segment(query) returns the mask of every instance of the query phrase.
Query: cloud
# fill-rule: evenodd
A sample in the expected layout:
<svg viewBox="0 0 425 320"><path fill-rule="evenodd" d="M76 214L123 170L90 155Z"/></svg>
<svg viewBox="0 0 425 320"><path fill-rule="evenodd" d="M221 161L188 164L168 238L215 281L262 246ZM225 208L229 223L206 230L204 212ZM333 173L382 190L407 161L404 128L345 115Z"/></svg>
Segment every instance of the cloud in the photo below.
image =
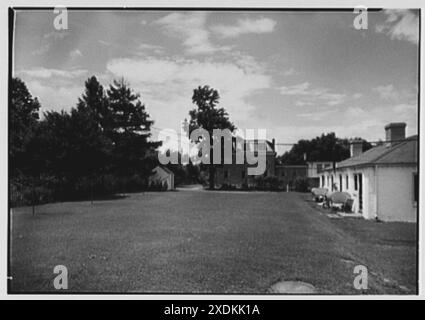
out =
<svg viewBox="0 0 425 320"><path fill-rule="evenodd" d="M376 32L388 34L392 39L405 40L418 45L419 35L419 16L417 12L410 10L401 10L390 9L383 11L387 17L385 22L379 24L375 27Z"/></svg>
<svg viewBox="0 0 425 320"><path fill-rule="evenodd" d="M41 104L41 111L55 110L57 111L64 110L68 110L75 105L79 96L82 94L84 85L84 79L87 75L89 71L82 69L76 69L66 70L46 68L39 67L25 70L20 70L16 72L16 75L23 79L32 95L38 97Z"/></svg>
<svg viewBox="0 0 425 320"><path fill-rule="evenodd" d="M337 111L334 109L330 109L328 110L324 110L308 112L300 113L297 116L305 119L315 121L319 121L325 119L326 119L331 115Z"/></svg>
<svg viewBox="0 0 425 320"><path fill-rule="evenodd" d="M165 51L163 47L158 45L154 45L145 43L143 43L138 46L138 50L139 50L143 53L148 52L146 51L152 52L156 54L163 54Z"/></svg>
<svg viewBox="0 0 425 320"><path fill-rule="evenodd" d="M75 85L69 82L67 83L62 83L59 85L44 81L36 80L27 80L26 83L29 90L33 96L38 97L41 105L41 112L53 110L58 111L64 110L68 110L76 104L78 98L82 93L84 89L84 84L79 85Z"/></svg>
<svg viewBox="0 0 425 320"><path fill-rule="evenodd" d="M72 50L70 53L71 60L72 59L76 59L83 56L82 52L78 49L74 49L76 50Z"/></svg>
<svg viewBox="0 0 425 320"><path fill-rule="evenodd" d="M252 33L256 34L267 33L273 32L277 23L272 19L268 18L250 19L246 18L244 19L239 19L235 25L216 25L211 27L211 29L215 34L224 38L231 38L239 36L243 34L247 34Z"/></svg>
<svg viewBox="0 0 425 320"><path fill-rule="evenodd" d="M250 68L230 62L200 61L191 59L171 59L154 57L136 58L113 59L107 63L107 70L113 78L124 76L142 95L142 98L152 112L156 119L160 118L174 123L170 126L179 126L178 122L187 116L188 111L194 107L191 101L193 90L199 86L208 85L218 90L221 96L220 105L226 108L234 122L246 120L249 116L249 111L255 108L250 102L249 96L271 86L271 78L260 69ZM161 116L160 114L168 114L173 116L167 117Z"/></svg>
<svg viewBox="0 0 425 320"><path fill-rule="evenodd" d="M53 31L42 36L40 48L37 49L32 52L32 55L43 55L47 53L50 49L52 45L53 42L64 39L69 33L65 31Z"/></svg>
<svg viewBox="0 0 425 320"><path fill-rule="evenodd" d="M341 104L347 100L347 94L336 93L330 92L329 89L317 87L318 88L312 88L309 82L302 83L290 86L284 86L279 88L281 94L289 96L300 96L300 99L296 103L297 106L310 106L316 104L323 103L329 106L335 106Z"/></svg>
<svg viewBox="0 0 425 320"><path fill-rule="evenodd" d="M284 86L280 88L280 91L282 95L308 95L312 93L307 91L307 90L310 86L310 84L309 82L305 82L300 84L290 86L288 87Z"/></svg>
<svg viewBox="0 0 425 320"><path fill-rule="evenodd" d="M405 90L399 90L395 88L392 84L388 85L377 86L371 90L379 94L380 98L384 100L396 102L407 102L411 101L415 99L415 96L413 92L409 90L403 89Z"/></svg>
<svg viewBox="0 0 425 320"><path fill-rule="evenodd" d="M44 34L43 38L46 39L61 40L65 38L69 33L66 31L53 31L46 34Z"/></svg>
<svg viewBox="0 0 425 320"><path fill-rule="evenodd" d="M99 43L105 46L109 46L112 44L110 42L103 40L98 40Z"/></svg>
<svg viewBox="0 0 425 320"><path fill-rule="evenodd" d="M26 76L32 78L41 78L48 79L54 77L58 77L71 79L75 78L80 77L87 74L87 70L82 69L64 70L57 69L39 68L31 68L33 69L24 70L20 70L15 74Z"/></svg>
<svg viewBox="0 0 425 320"><path fill-rule="evenodd" d="M399 95L397 91L396 92L394 86L390 84L390 85L383 86L379 86L372 89L374 91L378 93L380 97L380 98L388 100L397 100L399 97Z"/></svg>
<svg viewBox="0 0 425 320"><path fill-rule="evenodd" d="M32 55L43 55L49 51L51 46L49 43L46 43L42 44L40 48L37 49L32 52Z"/></svg>
<svg viewBox="0 0 425 320"><path fill-rule="evenodd" d="M170 36L183 40L182 44L186 49L186 53L193 55L202 54L209 54L220 51L223 52L230 52L231 46L220 46L214 45L211 41L211 33L224 38L236 37L242 34L253 33L262 33L271 32L274 30L276 23L274 20L268 18L252 19L239 19L235 25L215 25L208 28L206 23L208 16L206 12L192 12L186 13L174 12L157 20L152 24L160 26L163 31Z"/></svg>
<svg viewBox="0 0 425 320"><path fill-rule="evenodd" d="M289 68L291 69L286 70L284 73L285 76L291 76L300 74L293 68Z"/></svg>
<svg viewBox="0 0 425 320"><path fill-rule="evenodd" d="M154 24L159 25L169 36L178 38L183 40L183 46L185 46L187 54L206 54L220 50L224 48L219 48L213 45L210 40L210 34L206 27L207 14L204 12L199 12L183 13L175 12L168 15L155 21Z"/></svg>

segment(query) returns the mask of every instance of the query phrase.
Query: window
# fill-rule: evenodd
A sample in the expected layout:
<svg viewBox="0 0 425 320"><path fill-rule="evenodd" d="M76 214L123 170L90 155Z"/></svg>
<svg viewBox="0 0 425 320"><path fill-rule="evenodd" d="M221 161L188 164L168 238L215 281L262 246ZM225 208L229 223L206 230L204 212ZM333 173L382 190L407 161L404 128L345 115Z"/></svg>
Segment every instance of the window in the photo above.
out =
<svg viewBox="0 0 425 320"><path fill-rule="evenodd" d="M322 187L326 186L325 185L325 177L326 176L322 175Z"/></svg>
<svg viewBox="0 0 425 320"><path fill-rule="evenodd" d="M358 189L358 184L357 175L356 174L352 175L354 176L354 190L357 191Z"/></svg>
<svg viewBox="0 0 425 320"><path fill-rule="evenodd" d="M418 202L419 192L419 185L418 174L416 173L415 172L413 176L414 184L414 201L417 202Z"/></svg>
<svg viewBox="0 0 425 320"><path fill-rule="evenodd" d="M350 189L349 188L349 177L350 176L346 175L346 190Z"/></svg>
<svg viewBox="0 0 425 320"><path fill-rule="evenodd" d="M339 191L342 192L343 183L342 182L342 176L340 173L339 178Z"/></svg>

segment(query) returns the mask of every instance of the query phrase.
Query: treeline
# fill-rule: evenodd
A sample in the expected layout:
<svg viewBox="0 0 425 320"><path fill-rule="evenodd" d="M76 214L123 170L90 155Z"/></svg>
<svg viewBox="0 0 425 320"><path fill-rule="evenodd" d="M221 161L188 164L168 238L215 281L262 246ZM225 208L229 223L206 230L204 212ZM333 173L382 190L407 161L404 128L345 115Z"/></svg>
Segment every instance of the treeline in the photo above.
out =
<svg viewBox="0 0 425 320"><path fill-rule="evenodd" d="M10 87L9 150L9 173L11 206L18 205L87 198L116 193L142 190L148 188L148 178L153 168L158 164L156 149L160 146L161 142L152 141L150 132L153 122L140 98L123 79L115 81L105 89L94 76L85 81L85 89L75 106L68 112L46 111L40 119L40 103L30 93L24 82L18 78L13 78Z"/></svg>
<svg viewBox="0 0 425 320"><path fill-rule="evenodd" d="M303 139L298 141L289 151L278 157L278 163L293 165L301 165L306 164L307 161L325 161L340 162L350 157L350 139L344 139L336 137L335 133L324 134L310 140ZM365 140L357 137L355 140L362 140L362 148L363 152L372 148L371 144Z"/></svg>

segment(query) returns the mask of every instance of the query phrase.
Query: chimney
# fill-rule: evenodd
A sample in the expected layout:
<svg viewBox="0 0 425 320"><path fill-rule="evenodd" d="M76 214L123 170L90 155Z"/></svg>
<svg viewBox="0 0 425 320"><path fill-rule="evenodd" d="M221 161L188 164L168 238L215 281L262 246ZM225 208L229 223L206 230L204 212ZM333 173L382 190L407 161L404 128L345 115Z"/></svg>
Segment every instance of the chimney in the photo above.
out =
<svg viewBox="0 0 425 320"><path fill-rule="evenodd" d="M406 138L406 135L405 131L406 127L406 123L402 122L397 122L399 123L391 123L385 126L386 137L386 141L388 146L392 146L400 142Z"/></svg>
<svg viewBox="0 0 425 320"><path fill-rule="evenodd" d="M358 139L354 139L350 141L350 157L354 157L358 156L363 152L362 147L363 149L363 144L362 140Z"/></svg>

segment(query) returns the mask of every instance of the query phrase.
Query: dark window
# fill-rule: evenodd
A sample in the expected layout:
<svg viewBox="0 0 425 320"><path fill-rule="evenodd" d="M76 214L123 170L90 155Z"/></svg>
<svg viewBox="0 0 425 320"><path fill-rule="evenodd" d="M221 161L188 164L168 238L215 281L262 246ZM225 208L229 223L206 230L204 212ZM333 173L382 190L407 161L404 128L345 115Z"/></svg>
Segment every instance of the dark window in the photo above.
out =
<svg viewBox="0 0 425 320"><path fill-rule="evenodd" d="M325 177L323 174L322 179L322 187L326 186L325 185Z"/></svg>
<svg viewBox="0 0 425 320"><path fill-rule="evenodd" d="M414 201L417 202L418 202L419 192L419 184L418 175L416 172L413 176L414 180Z"/></svg>
<svg viewBox="0 0 425 320"><path fill-rule="evenodd" d="M346 190L350 189L349 188L349 177L350 176L346 175Z"/></svg>
<svg viewBox="0 0 425 320"><path fill-rule="evenodd" d="M357 192L358 188L358 181L356 173L354 176L354 190L356 190Z"/></svg>
<svg viewBox="0 0 425 320"><path fill-rule="evenodd" d="M339 175L339 188L342 193L342 188L343 184L342 181L342 175Z"/></svg>

